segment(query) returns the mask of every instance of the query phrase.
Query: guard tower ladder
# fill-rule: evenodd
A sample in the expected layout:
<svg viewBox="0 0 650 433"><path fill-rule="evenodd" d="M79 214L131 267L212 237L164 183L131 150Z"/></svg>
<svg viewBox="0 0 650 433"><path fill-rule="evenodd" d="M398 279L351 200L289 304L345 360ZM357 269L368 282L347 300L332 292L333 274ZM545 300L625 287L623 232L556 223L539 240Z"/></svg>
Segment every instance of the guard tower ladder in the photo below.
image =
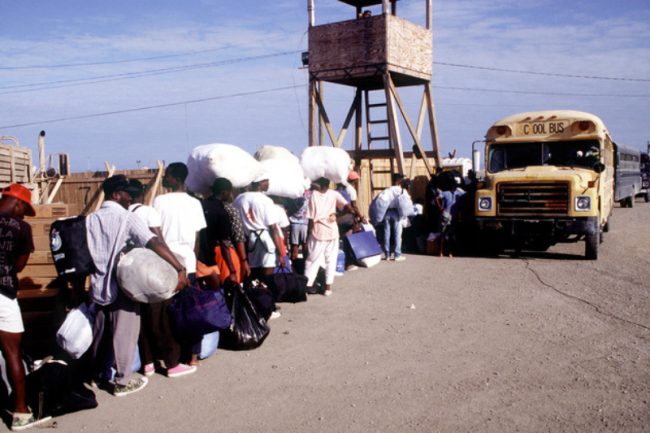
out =
<svg viewBox="0 0 650 433"><path fill-rule="evenodd" d="M370 103L370 91L365 89L364 93L366 116L366 122L367 140L368 150L372 149L373 143L378 142L387 142L388 148L393 149L393 144L389 133L388 114L388 105L385 100L385 92L382 90L375 91L372 93L384 96L379 102ZM374 197L376 191L380 191L385 188L380 186L375 186L374 175L391 175L394 171L394 160L390 158L390 170L375 170L373 166L373 160L369 159L369 176L372 196ZM373 135L372 125L385 125L385 135ZM380 108L383 108L384 118L373 117L373 113L377 117Z"/></svg>

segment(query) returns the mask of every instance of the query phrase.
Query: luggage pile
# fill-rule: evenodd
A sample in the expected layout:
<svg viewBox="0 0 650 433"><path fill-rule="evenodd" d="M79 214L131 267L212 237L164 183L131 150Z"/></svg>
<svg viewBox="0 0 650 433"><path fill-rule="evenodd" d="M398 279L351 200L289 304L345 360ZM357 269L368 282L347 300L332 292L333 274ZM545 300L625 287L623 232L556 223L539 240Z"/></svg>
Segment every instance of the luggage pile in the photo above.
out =
<svg viewBox="0 0 650 433"><path fill-rule="evenodd" d="M189 174L185 184L190 191L203 194L207 193L215 179L220 177L227 178L232 183L234 188L243 188L261 176L265 176L270 181L268 195L295 199L301 197L312 182L324 176L336 184L346 180L352 168L352 161L348 153L343 149L331 147L307 147L298 158L285 148L274 146L264 146L253 156L237 146L226 144L208 144L194 148L190 154L187 163Z"/></svg>

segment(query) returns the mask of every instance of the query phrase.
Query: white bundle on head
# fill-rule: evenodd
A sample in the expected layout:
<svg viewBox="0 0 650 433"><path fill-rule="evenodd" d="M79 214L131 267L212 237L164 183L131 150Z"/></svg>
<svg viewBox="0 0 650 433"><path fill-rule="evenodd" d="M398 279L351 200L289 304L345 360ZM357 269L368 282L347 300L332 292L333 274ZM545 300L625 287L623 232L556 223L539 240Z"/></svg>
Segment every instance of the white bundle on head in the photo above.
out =
<svg viewBox="0 0 650 433"><path fill-rule="evenodd" d="M226 178L231 182L234 188L241 188L248 185L263 173L263 169L258 161L246 151L236 146L228 144L209 144L196 147L192 151L188 159L187 165L189 173L185 183L188 190L200 193L209 193L215 178Z"/></svg>

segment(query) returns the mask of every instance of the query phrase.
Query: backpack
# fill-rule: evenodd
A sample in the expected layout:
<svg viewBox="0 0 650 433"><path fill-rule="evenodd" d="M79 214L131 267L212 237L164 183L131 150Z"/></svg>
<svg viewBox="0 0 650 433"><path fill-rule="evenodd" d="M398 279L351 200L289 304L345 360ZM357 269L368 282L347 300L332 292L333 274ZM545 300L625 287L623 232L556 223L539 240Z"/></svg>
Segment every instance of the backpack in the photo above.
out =
<svg viewBox="0 0 650 433"><path fill-rule="evenodd" d="M94 272L95 268L92 258L88 249L85 216L74 217L56 220L52 223L50 231L50 246L55 266L59 277L65 278L86 276Z"/></svg>

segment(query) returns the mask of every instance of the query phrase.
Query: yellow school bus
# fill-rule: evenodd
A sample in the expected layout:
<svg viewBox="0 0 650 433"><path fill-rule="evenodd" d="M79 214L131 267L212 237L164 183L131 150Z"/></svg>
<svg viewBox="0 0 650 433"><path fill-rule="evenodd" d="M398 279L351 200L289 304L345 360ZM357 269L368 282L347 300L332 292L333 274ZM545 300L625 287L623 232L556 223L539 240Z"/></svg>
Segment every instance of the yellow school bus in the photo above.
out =
<svg viewBox="0 0 650 433"><path fill-rule="evenodd" d="M585 241L585 256L589 259L597 259L603 231L607 231L614 201L615 145L599 117L584 112L559 110L522 113L508 117L494 124L486 133L485 164L485 179L476 191L475 208L476 224L479 246L498 246L503 248L545 250L556 243Z"/></svg>

